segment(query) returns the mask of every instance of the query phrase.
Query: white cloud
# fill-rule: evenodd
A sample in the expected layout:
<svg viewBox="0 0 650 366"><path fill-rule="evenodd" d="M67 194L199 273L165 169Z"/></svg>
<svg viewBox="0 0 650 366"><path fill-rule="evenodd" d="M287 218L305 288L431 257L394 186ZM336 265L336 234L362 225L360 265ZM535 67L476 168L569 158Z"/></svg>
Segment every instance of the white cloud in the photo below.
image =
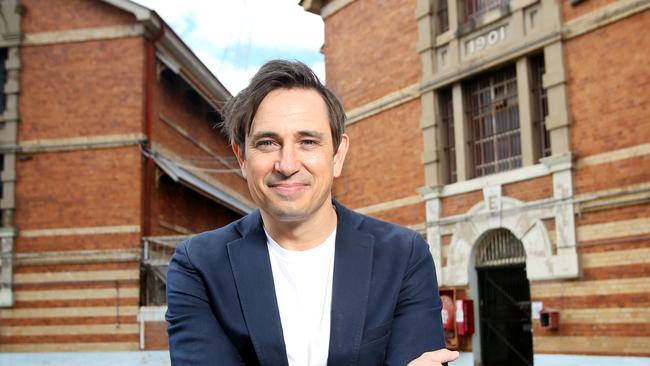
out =
<svg viewBox="0 0 650 366"><path fill-rule="evenodd" d="M195 51L197 55L204 63L228 89L233 95L235 94L248 85L249 81L259 68L258 66L253 66L243 67L232 62L219 60L212 54L205 50L200 49Z"/></svg>
<svg viewBox="0 0 650 366"><path fill-rule="evenodd" d="M298 0L237 0L233 1L219 0L212 1L198 0L136 0L141 4L156 11L173 29L228 89L234 94L244 87L266 58L278 58L297 59L309 64L324 81L324 65L319 51L323 43L323 23L321 17L307 12L298 4Z"/></svg>
<svg viewBox="0 0 650 366"><path fill-rule="evenodd" d="M325 70L325 66L324 61L319 61L315 63L310 65L309 65L317 76L318 76L322 83L325 83L325 77L326 75Z"/></svg>
<svg viewBox="0 0 650 366"><path fill-rule="evenodd" d="M323 22L319 16L307 12L299 5L297 0L249 0L229 1L219 0L215 1L195 0L138 0L138 2L156 11L183 36L189 35L193 38L212 42L220 48L236 45L244 45L249 42L254 46L272 48L295 49L319 49L323 43ZM192 21L197 26L187 34L182 34L191 29Z"/></svg>

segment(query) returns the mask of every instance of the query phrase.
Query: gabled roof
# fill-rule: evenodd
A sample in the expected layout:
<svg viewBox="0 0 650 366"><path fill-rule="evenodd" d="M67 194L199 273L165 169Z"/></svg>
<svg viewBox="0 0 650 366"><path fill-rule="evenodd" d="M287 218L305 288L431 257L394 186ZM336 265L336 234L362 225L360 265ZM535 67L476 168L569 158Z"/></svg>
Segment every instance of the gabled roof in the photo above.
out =
<svg viewBox="0 0 650 366"><path fill-rule="evenodd" d="M106 3L131 14L144 27L144 37L155 44L156 58L169 69L181 77L215 109L221 110L222 104L231 97L230 93L183 41L165 22L155 11L129 0L100 0ZM227 188L206 180L159 154L153 154L152 158L158 167L164 171L171 179L237 212L244 214L251 212L254 208L251 202L244 198L229 192Z"/></svg>
<svg viewBox="0 0 650 366"><path fill-rule="evenodd" d="M155 11L129 0L100 0L106 3L132 14L138 22L142 24L145 30L145 37L155 42L157 53L157 57L175 72L185 79L206 101L214 107L222 107L219 105L232 96L225 87L182 40Z"/></svg>

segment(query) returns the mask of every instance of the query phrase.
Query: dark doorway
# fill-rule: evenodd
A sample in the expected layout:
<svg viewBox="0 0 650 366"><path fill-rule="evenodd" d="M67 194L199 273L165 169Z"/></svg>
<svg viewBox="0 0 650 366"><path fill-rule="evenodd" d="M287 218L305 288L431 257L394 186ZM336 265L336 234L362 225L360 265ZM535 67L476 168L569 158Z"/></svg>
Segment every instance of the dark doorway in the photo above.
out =
<svg viewBox="0 0 650 366"><path fill-rule="evenodd" d="M510 231L499 229L488 234L479 245L476 264L478 279L479 301L480 334L482 354L482 366L533 366L533 361L531 312L529 283L526 276L525 259L525 252L522 244Z"/></svg>

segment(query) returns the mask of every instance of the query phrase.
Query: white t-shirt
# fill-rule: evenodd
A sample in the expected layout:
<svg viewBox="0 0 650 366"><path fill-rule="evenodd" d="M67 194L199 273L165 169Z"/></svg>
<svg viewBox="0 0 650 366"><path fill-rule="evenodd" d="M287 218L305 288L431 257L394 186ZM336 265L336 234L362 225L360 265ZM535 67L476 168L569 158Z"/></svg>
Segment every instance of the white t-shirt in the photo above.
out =
<svg viewBox="0 0 650 366"><path fill-rule="evenodd" d="M284 249L266 233L272 271L288 360L290 366L318 366L327 364L329 346L331 302L336 228L321 245L305 251L294 251Z"/></svg>

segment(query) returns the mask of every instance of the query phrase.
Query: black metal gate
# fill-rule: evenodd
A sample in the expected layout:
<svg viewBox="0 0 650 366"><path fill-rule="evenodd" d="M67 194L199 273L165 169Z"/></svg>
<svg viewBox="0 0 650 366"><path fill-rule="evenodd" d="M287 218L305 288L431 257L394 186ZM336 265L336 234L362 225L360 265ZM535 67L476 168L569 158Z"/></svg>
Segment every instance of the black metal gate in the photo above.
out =
<svg viewBox="0 0 650 366"><path fill-rule="evenodd" d="M531 312L530 303L530 290L525 267L525 252L522 244L512 233L503 229L499 229L490 233L480 244L477 260L477 266L479 297L479 305L480 331L483 366L533 366L533 361Z"/></svg>

